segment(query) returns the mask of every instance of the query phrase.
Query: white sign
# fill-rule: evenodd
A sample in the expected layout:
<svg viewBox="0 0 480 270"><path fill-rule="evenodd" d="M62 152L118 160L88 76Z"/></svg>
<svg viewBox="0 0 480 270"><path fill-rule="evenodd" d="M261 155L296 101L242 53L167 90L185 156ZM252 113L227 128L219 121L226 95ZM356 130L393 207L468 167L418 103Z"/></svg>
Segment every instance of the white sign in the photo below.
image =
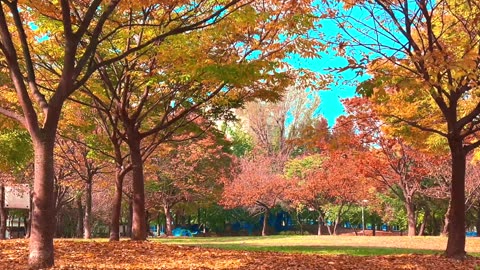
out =
<svg viewBox="0 0 480 270"><path fill-rule="evenodd" d="M30 209L30 189L28 185L16 185L14 186L5 186L5 208L16 209Z"/></svg>

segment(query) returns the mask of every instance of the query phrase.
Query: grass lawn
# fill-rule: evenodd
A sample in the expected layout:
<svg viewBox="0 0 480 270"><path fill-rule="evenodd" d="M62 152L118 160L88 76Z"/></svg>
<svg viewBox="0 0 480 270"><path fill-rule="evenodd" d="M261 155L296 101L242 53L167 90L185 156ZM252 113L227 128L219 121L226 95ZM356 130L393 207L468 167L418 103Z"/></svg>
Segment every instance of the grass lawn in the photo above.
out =
<svg viewBox="0 0 480 270"><path fill-rule="evenodd" d="M441 254L445 249L448 238L440 237L428 237L386 236L371 237L373 236L302 236L298 235L288 236L277 236L257 237L259 236L247 237L201 237L179 238L156 238L152 241L157 241L166 244L198 246L231 250L262 251L268 251L294 253L307 253L320 254L362 256L387 255L400 254ZM467 245L466 250L471 255L480 257L480 238L467 238Z"/></svg>

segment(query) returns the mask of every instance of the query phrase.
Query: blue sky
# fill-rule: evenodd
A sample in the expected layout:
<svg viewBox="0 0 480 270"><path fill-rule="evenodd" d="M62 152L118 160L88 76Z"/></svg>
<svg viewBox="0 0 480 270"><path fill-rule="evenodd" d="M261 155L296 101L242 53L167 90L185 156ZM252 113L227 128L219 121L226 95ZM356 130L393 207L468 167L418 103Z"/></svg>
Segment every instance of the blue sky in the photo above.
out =
<svg viewBox="0 0 480 270"><path fill-rule="evenodd" d="M306 68L322 74L329 74L333 76L334 82L330 85L328 90L320 91L321 102L317 112L326 118L330 127L334 126L336 118L345 113L343 105L341 103L341 99L355 96L356 83L366 80L369 76L365 75L361 77L356 76L354 71L348 70L341 73L333 72L326 69L333 68L345 67L348 63L346 59L335 55L336 53L332 47L326 51L321 53L318 58L312 59L304 59L293 56L288 61L294 68ZM334 39L338 34L343 34L337 25L333 20L325 19L321 21L321 27L315 30L317 33L313 32L309 34L315 38L321 33L327 39ZM362 10L354 8L349 11L359 17L366 17ZM322 6L321 1L316 1L317 5Z"/></svg>
<svg viewBox="0 0 480 270"><path fill-rule="evenodd" d="M320 57L313 59L303 59L296 57L292 57L289 62L294 68L307 68L313 71L323 74L330 74L334 76L334 82L329 86L330 90L324 90L319 92L321 100L320 106L317 110L317 112L326 118L330 127L332 127L335 123L336 118L344 113L344 108L341 103L341 99L355 96L355 86L347 84L354 80L359 80L355 76L354 72L350 71L346 71L341 74L331 72L326 69L329 68L347 66L347 61L340 57L335 56L333 51L321 53Z"/></svg>

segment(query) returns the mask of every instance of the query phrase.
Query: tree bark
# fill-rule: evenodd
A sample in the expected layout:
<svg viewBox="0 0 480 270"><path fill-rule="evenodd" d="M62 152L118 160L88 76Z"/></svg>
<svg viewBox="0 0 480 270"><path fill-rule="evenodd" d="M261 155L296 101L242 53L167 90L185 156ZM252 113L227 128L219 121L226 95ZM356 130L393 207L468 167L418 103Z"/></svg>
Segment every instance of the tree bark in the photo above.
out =
<svg viewBox="0 0 480 270"><path fill-rule="evenodd" d="M327 230L329 235L333 235L333 233L331 229L331 226L327 224L329 223L327 221L326 224Z"/></svg>
<svg viewBox="0 0 480 270"><path fill-rule="evenodd" d="M170 208L167 206L165 206L164 209L165 216L166 222L165 232L166 236L172 236L172 217Z"/></svg>
<svg viewBox="0 0 480 270"><path fill-rule="evenodd" d="M450 221L449 216L450 218L451 206L450 202L449 202L447 210L445 214L444 221L444 225L441 234L442 236L447 237L448 235Z"/></svg>
<svg viewBox="0 0 480 270"><path fill-rule="evenodd" d="M90 239L92 231L91 233L92 218L91 214L92 210L92 178L90 175L88 180L85 184L85 209L84 213L85 215L83 220L84 224L83 223L84 231L83 238L86 239Z"/></svg>
<svg viewBox="0 0 480 270"><path fill-rule="evenodd" d="M262 230L262 236L267 236L268 219L269 215L270 212L268 208L265 208L263 223Z"/></svg>
<svg viewBox="0 0 480 270"><path fill-rule="evenodd" d="M3 184L1 185L0 186L0 240L2 240L6 239L6 234L7 216L7 212L5 206L5 188Z"/></svg>
<svg viewBox="0 0 480 270"><path fill-rule="evenodd" d="M83 227L84 219L83 217L84 213L82 201L82 196L78 195L76 198L77 210L77 217L76 236L79 237L79 238L83 236Z"/></svg>
<svg viewBox="0 0 480 270"><path fill-rule="evenodd" d="M341 222L341 218L342 212L344 206L343 202L340 206L338 211L337 214L335 222L333 229L333 233L334 235L338 235L338 231L337 231L339 223Z"/></svg>
<svg viewBox="0 0 480 270"><path fill-rule="evenodd" d="M335 223L333 227L333 235L338 235L338 226L340 219L337 215L336 221L335 219Z"/></svg>
<svg viewBox="0 0 480 270"><path fill-rule="evenodd" d="M405 206L407 215L408 231L408 236L415 236L416 234L416 221L414 205L411 201L407 199L405 202Z"/></svg>
<svg viewBox="0 0 480 270"><path fill-rule="evenodd" d="M8 216L7 214L7 210L5 207L5 187L2 183L2 185L0 185L0 240L3 240L7 238L7 220Z"/></svg>
<svg viewBox="0 0 480 270"><path fill-rule="evenodd" d="M26 229L26 233L25 238L30 238L31 233L32 215L33 209L31 193L30 195L30 199L29 201L30 205L30 209L28 209L28 220Z"/></svg>
<svg viewBox="0 0 480 270"><path fill-rule="evenodd" d="M141 241L146 240L147 236L146 231L145 205L144 182L143 165L143 161L140 148L140 140L134 137L128 143L131 156L132 169L133 203L132 233L131 240L139 240Z"/></svg>
<svg viewBox="0 0 480 270"><path fill-rule="evenodd" d="M125 232L126 236L131 237L132 237L132 229L133 211L133 203L132 199L129 199L128 202L128 210L127 227L127 231Z"/></svg>
<svg viewBox="0 0 480 270"><path fill-rule="evenodd" d="M463 148L462 140L460 139L455 140L450 138L449 142L452 158L452 179L450 204L451 206L449 218L450 223L448 229L448 238L446 252L446 256L450 258L464 259L466 255L465 248L466 237L465 199L465 183L466 161L466 154Z"/></svg>
<svg viewBox="0 0 480 270"><path fill-rule="evenodd" d="M53 156L54 142L55 134L43 134L43 139L33 139L34 151L34 163L33 206L31 230L29 249L29 267L32 269L37 269L50 267L54 265L54 250L53 241L55 226L55 211L53 194L54 190L54 161Z"/></svg>
<svg viewBox="0 0 480 270"><path fill-rule="evenodd" d="M122 199L123 183L125 175L121 168L117 164L116 175L115 192L113 201L112 210L110 229L110 236L109 241L119 241L120 237L119 229L120 225L121 207Z"/></svg>
<svg viewBox="0 0 480 270"><path fill-rule="evenodd" d="M430 214L428 207L427 209L425 209L424 217L418 233L418 236L423 236L425 233L425 231Z"/></svg>
<svg viewBox="0 0 480 270"><path fill-rule="evenodd" d="M317 220L318 222L318 228L317 235L322 235L322 228L323 222L324 218L323 220L323 215L321 211L317 211L319 212Z"/></svg>
<svg viewBox="0 0 480 270"><path fill-rule="evenodd" d="M475 210L477 210L477 215L475 224L477 235L475 236L480 237L480 207L479 207Z"/></svg>

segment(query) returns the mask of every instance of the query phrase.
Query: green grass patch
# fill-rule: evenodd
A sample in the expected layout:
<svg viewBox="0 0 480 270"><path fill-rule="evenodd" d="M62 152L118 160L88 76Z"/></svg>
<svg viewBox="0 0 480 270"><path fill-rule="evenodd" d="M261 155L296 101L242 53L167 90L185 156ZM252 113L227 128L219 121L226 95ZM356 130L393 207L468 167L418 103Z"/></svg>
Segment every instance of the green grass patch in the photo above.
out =
<svg viewBox="0 0 480 270"><path fill-rule="evenodd" d="M329 255L339 255L362 256L377 256L384 255L407 254L435 254L439 251L432 250L410 249L383 248L369 247L329 246L252 246L246 245L224 244L225 245L217 244L197 244L194 246L198 246L228 250L258 251L265 252L273 252L296 253L308 254Z"/></svg>
<svg viewBox="0 0 480 270"><path fill-rule="evenodd" d="M340 245L335 245L335 239L342 240L349 240L347 239L332 237L323 237L287 236L270 236L268 237L212 237L200 238L163 238L153 240L166 244L198 246L228 250L258 251L269 252L299 253L308 254L333 255L370 256L405 254L437 254L443 252L439 250L410 248L398 248L377 246L345 245L346 241L338 241ZM373 238L369 238L363 237L363 240L373 240Z"/></svg>

